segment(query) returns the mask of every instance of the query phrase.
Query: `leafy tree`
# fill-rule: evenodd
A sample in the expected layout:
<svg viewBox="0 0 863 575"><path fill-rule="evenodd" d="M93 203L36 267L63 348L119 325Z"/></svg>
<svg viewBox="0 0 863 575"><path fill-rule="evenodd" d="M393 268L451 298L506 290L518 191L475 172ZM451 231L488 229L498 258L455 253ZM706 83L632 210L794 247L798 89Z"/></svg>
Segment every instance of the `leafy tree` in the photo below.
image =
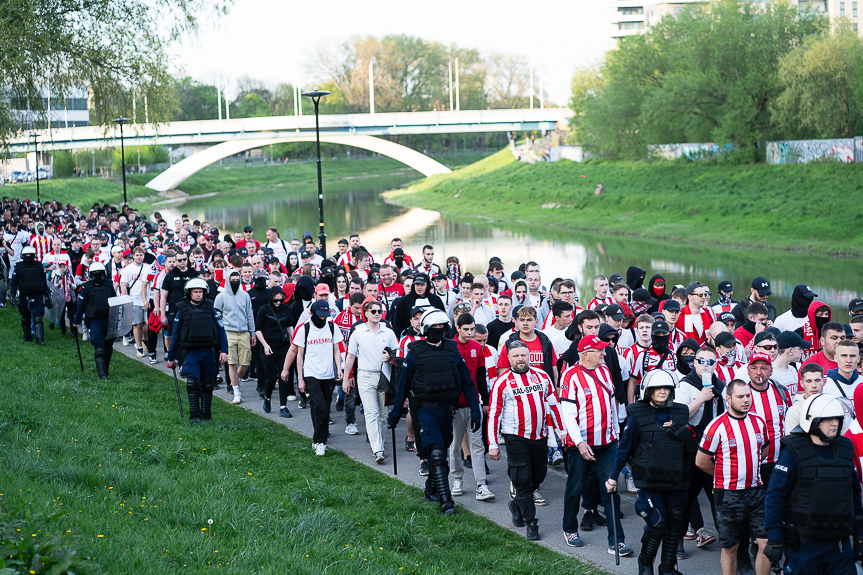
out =
<svg viewBox="0 0 863 575"><path fill-rule="evenodd" d="M241 118L262 117L271 115L270 106L261 94L257 93L247 93L241 98L239 98L231 104L231 118Z"/></svg>
<svg viewBox="0 0 863 575"><path fill-rule="evenodd" d="M174 82L174 93L176 98L177 106L173 116L173 121L206 120L218 119L218 94L215 86L201 84L188 76Z"/></svg>
<svg viewBox="0 0 863 575"><path fill-rule="evenodd" d="M822 138L847 137L863 134L863 40L846 25L838 26L833 34L827 33L807 38L801 46L784 56L780 61L779 78L784 90L775 103L775 120L790 134L801 128L811 131L813 136Z"/></svg>

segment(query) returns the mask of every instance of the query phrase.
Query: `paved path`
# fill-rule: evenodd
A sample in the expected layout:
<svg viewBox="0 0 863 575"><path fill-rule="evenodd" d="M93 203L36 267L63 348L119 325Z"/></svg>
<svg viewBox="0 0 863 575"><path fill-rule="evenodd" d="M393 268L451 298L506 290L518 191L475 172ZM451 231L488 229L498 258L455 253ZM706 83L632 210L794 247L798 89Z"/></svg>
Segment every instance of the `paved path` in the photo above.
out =
<svg viewBox="0 0 863 575"><path fill-rule="evenodd" d="M593 563L613 573L637 573L635 556L622 558L620 566L615 566L614 556L607 553L606 527L597 527L592 531L579 533L586 545L578 549L568 547L563 540L561 527L563 510L562 503L566 477L563 466L549 468L548 475L540 490L549 505L537 509L542 545ZM512 524L507 506L509 481L506 475L505 447L500 461L488 461L489 468L488 485L497 497L492 502L481 502L476 500L472 491L474 483L471 470L465 470L465 495L454 498L457 503L472 512L484 516L508 529L524 534L524 528L515 528ZM375 463L372 452L365 441L365 424L363 415L357 408L357 422L360 432L357 436L345 435L344 413L335 411L335 405L330 413L335 424L329 427L333 436L328 442L328 448L343 451L353 459L388 475L393 475L391 431L385 430L387 461L380 465ZM299 410L295 401L288 406L293 418L281 418L278 414L278 392L273 393L273 409L271 414L263 413L261 400L255 390L256 383L252 381L240 385L244 403L233 407L245 409L272 420L310 438L312 434L312 426L308 410ZM697 549L694 541L686 541L685 546L690 558L679 562L678 569L686 575L714 575L720 571L719 549L715 543L705 548ZM405 426L403 421L397 430L399 480L421 488L425 482L425 477L419 475L419 460L415 454L404 451ZM621 493L621 500L625 516L622 521L628 544L638 552L644 523L634 512L635 494ZM123 347L119 339L114 349L135 358L134 346ZM214 393L215 397L230 403L232 398L222 383L222 388ZM160 352L160 363L152 367L171 375ZM702 507L705 517L710 518L710 510L702 494ZM181 380L181 393L185 405L186 399ZM142 363L151 366L146 358ZM429 513L437 511L429 507Z"/></svg>

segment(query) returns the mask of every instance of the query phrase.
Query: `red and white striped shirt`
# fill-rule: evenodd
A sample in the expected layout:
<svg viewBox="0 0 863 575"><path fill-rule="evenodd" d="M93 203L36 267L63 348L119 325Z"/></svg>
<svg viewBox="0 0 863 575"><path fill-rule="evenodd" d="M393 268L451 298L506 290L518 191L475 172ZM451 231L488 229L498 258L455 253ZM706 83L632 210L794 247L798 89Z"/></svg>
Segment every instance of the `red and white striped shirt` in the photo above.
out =
<svg viewBox="0 0 863 575"><path fill-rule="evenodd" d="M41 262L48 253L52 251L54 237L45 235L41 236L32 233L30 239L30 245L36 250L36 259Z"/></svg>
<svg viewBox="0 0 863 575"><path fill-rule="evenodd" d="M485 345L483 351L484 363L487 373L487 383L489 391L490 391L497 376L497 352L489 345Z"/></svg>
<svg viewBox="0 0 863 575"><path fill-rule="evenodd" d="M588 302L587 307L588 310L592 310L600 304L604 303L610 305L614 303L613 297L609 293L604 299L600 300L595 297Z"/></svg>
<svg viewBox="0 0 863 575"><path fill-rule="evenodd" d="M510 434L534 440L547 437L547 426L553 426L562 438L566 433L559 409L558 399L554 391L551 380L542 370L530 367L528 373L518 374L506 369L496 380L491 391L488 425L489 446L496 449L500 441L500 434Z"/></svg>
<svg viewBox="0 0 863 575"><path fill-rule="evenodd" d="M399 348L396 355L400 358L405 358L407 354L409 344L426 338L418 335L406 335L401 337L399 341Z"/></svg>
<svg viewBox="0 0 863 575"><path fill-rule="evenodd" d="M334 321L335 325L342 331L343 337L346 342L348 339L348 335L352 326L357 322L362 320L361 316L352 313L349 306L346 306L344 310L337 315Z"/></svg>
<svg viewBox="0 0 863 575"><path fill-rule="evenodd" d="M758 390L751 386L752 401L750 412L758 415L766 422L769 444L767 454L763 463L775 463L780 449L780 440L785 434L785 426L784 422L786 413L791 404L789 392L789 401L785 401L782 396L772 384L768 383L767 389L763 391Z"/></svg>
<svg viewBox="0 0 863 575"><path fill-rule="evenodd" d="M735 379L740 379L742 375L746 371L745 364L739 361L736 361L732 364L724 365L716 364L715 375L726 384Z"/></svg>
<svg viewBox="0 0 863 575"><path fill-rule="evenodd" d="M666 354L664 362L660 366L661 355L652 346L646 349L640 347L638 352L632 357L630 375L635 378L639 383L644 375L648 372L657 369L663 369L672 372L676 370L676 358L674 353L670 351Z"/></svg>
<svg viewBox="0 0 863 575"><path fill-rule="evenodd" d="M602 365L593 370L589 370L577 363L565 371L561 377L560 388L561 409L568 432L567 445L575 447L584 440L589 446L605 446L617 440L619 424L612 377L607 367Z"/></svg>
<svg viewBox="0 0 863 575"><path fill-rule="evenodd" d="M546 331L551 328L554 322L554 316L550 309L548 313L543 321L541 329L542 331ZM576 304L571 314L571 318L575 321L575 315L585 310Z"/></svg>
<svg viewBox="0 0 863 575"><path fill-rule="evenodd" d="M767 425L760 416L751 412L741 419L736 419L726 412L713 420L704 431L700 447L701 451L715 456L714 489L739 490L762 486L760 471L761 448L767 443Z"/></svg>
<svg viewBox="0 0 863 575"><path fill-rule="evenodd" d="M647 348L643 347L637 343L632 344L632 345L625 347L620 351L620 355L625 361L628 367L628 370L631 374L633 367L633 363L636 357L640 355Z"/></svg>

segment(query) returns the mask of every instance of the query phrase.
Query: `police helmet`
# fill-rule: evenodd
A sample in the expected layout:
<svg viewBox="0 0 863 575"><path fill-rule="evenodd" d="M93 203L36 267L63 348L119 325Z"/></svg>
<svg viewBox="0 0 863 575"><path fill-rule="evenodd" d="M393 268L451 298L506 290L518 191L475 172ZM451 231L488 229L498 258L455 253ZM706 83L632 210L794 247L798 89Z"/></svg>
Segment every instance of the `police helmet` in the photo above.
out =
<svg viewBox="0 0 863 575"><path fill-rule="evenodd" d="M421 335L427 335L428 330L434 325L445 324L449 324L449 319L446 313L436 308L425 310L421 318Z"/></svg>
<svg viewBox="0 0 863 575"><path fill-rule="evenodd" d="M657 369L648 372L642 379L640 388L641 396L641 400L650 402L651 398L651 389L666 387L672 388L672 392L668 400L669 403L673 401L674 391L678 386L679 381L677 375L673 372L661 369Z"/></svg>
<svg viewBox="0 0 863 575"><path fill-rule="evenodd" d="M830 418L839 418L839 429L841 430L844 421L845 411L840 401L836 397L823 394L817 394L805 400L802 407L802 416L799 425L804 432L818 436L822 440L828 442L833 442L836 438L828 438L818 427L822 420Z"/></svg>
<svg viewBox="0 0 863 575"><path fill-rule="evenodd" d="M91 263L88 269L90 275L94 274L96 272L100 272L104 273L106 271L105 267L102 263L98 262Z"/></svg>
<svg viewBox="0 0 863 575"><path fill-rule="evenodd" d="M22 258L33 255L35 258L36 252L36 251L34 247L28 245L28 246L24 247L21 252Z"/></svg>
<svg viewBox="0 0 863 575"><path fill-rule="evenodd" d="M205 293L208 291L209 287L206 281L200 278L192 278L185 283L184 288L184 294L187 299L191 297L191 290L196 289L202 289Z"/></svg>

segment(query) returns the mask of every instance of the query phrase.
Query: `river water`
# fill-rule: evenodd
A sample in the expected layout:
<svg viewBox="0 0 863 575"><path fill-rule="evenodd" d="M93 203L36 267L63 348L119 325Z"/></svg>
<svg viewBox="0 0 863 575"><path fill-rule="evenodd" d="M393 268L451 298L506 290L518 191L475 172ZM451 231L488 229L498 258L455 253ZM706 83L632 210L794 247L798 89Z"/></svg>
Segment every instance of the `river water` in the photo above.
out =
<svg viewBox="0 0 863 575"><path fill-rule="evenodd" d="M754 276L768 277L773 291L771 300L780 312L788 309L795 284L807 282L822 300L833 308L834 320L848 321L847 302L863 293L859 283L863 275L863 261L766 250L692 245L565 230L519 223L491 225L487 220L458 221L434 211L388 205L380 196L382 192L407 185L418 178L417 174L325 181L325 218L328 253L335 253L337 240L359 232L363 244L380 262L389 252L390 239L401 236L407 252L418 262L423 244L435 246L435 262L442 265L448 256L457 255L464 269L476 274L484 272L490 257L501 257L507 276L521 263L532 260L540 263L544 284L559 276L575 280L583 304L593 298L593 277L598 274L624 273L631 264L647 270L647 280L655 273L663 274L670 286L698 280L708 284L715 296L719 280L730 280L735 288L735 300L747 296ZM246 224L254 227L258 241L265 241L265 228L276 226L285 242L308 231L317 236L318 208L315 183L303 185L279 186L188 201L177 209L162 212L187 213L194 219L206 220L223 231L241 231Z"/></svg>

